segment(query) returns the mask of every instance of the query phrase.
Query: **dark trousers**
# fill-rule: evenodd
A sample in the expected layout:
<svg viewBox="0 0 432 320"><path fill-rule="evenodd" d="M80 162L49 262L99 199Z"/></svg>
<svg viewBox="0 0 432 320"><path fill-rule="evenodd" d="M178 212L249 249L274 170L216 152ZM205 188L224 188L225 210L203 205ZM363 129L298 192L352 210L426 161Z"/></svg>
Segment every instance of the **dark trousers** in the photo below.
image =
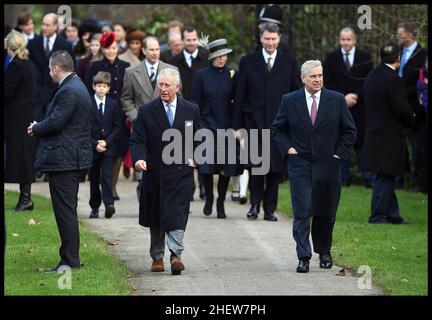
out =
<svg viewBox="0 0 432 320"><path fill-rule="evenodd" d="M64 264L73 268L80 267L79 248L80 244L79 233L79 227L77 213L77 198L81 173L78 169L74 171L54 172L49 172L49 186L52 203L53 208L58 229L60 234L61 242L61 246L59 252L61 259L60 264Z"/></svg>
<svg viewBox="0 0 432 320"><path fill-rule="evenodd" d="M270 172L266 175L254 175L250 174L249 182L250 200L251 204L260 204L261 200L263 202L264 213L274 213L276 209L277 205L278 195L278 189L280 178L280 173Z"/></svg>
<svg viewBox="0 0 432 320"><path fill-rule="evenodd" d="M93 210L97 210L100 207L102 200L105 206L114 204L113 192L112 179L112 170L113 158L99 155L99 157L94 158L92 166L90 169L90 200L89 202L90 206ZM102 189L102 198L101 196L100 185Z"/></svg>
<svg viewBox="0 0 432 320"><path fill-rule="evenodd" d="M378 173L377 172L373 189L371 207L371 215L369 218L369 222L383 222L387 221L392 222L397 222L402 220L399 210L398 202L396 197L395 190L395 176L391 176L383 174Z"/></svg>
<svg viewBox="0 0 432 320"><path fill-rule="evenodd" d="M321 254L325 254L330 253L332 241L332 235L335 222L337 207L340 199L341 183L340 168L341 160L329 159L327 165L323 159L321 168L318 162L313 169L311 166L310 161L297 155L289 155L288 162L288 172L294 217L293 226L293 236L296 243L297 258L306 260L311 258L312 252L309 237L311 233L314 252ZM310 221L312 217L312 228Z"/></svg>

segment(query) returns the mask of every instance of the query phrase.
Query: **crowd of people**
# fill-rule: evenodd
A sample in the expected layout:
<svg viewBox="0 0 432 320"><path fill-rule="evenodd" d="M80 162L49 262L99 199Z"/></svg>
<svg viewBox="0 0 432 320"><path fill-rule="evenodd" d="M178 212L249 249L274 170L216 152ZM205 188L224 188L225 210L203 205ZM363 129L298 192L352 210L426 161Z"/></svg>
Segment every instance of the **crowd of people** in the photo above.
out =
<svg viewBox="0 0 432 320"><path fill-rule="evenodd" d="M330 252L333 226L342 186L350 186L353 180L351 155L353 151L365 187L373 189L370 223L408 223L401 217L394 189L403 182L412 191L428 192L427 89L428 70L427 51L416 41L417 31L414 23L401 22L396 31L397 43L381 44L381 64L374 69L371 55L358 47L356 31L348 26L340 30L338 47L327 54L321 63L318 58L301 64L293 57L283 30L283 15L279 5L266 5L257 16L257 42L251 53L241 57L238 70L226 66L232 49L226 39L199 39L199 30L175 20L168 22L167 43L161 44L157 36L122 23L109 23L88 19L64 27L56 14L48 13L43 16L40 35L35 35L35 22L30 14L19 16L15 30L6 30L4 63L5 73L4 141L5 155L5 182L20 184L20 197L14 211L32 210L31 185L42 173L49 182L53 205L62 241L60 266L80 267L76 197L79 183L89 177L91 187L90 218L98 218L101 204L105 207L104 218L111 218L115 213L115 202L120 200L116 186L121 168L125 177L134 181L140 208L140 224L151 229L152 272L164 271L163 260L165 241L171 253L171 268L173 275L185 270L181 257L190 201L194 201L195 179L200 199L204 200L203 215L212 215L214 198L214 174L217 178L216 218L227 218L224 205L230 180L232 184L231 200L246 204L248 188L250 208L246 215L249 220L258 219L262 207L264 220L277 222L278 185L288 177L290 183L294 214L294 235L299 259L298 272L308 272L312 254L309 239L311 216L314 251L320 255L320 268L332 267ZM184 136L184 121L194 121L194 132L203 127L217 135L217 129L233 129L238 151L248 143L240 130L267 129L273 134L270 141L258 141L259 150L269 142L270 168L266 175L252 175L249 170L256 164L197 164L193 159L181 166L163 164L161 157L163 128L178 128ZM415 171L408 175L411 160ZM407 139L411 145L409 157Z"/></svg>

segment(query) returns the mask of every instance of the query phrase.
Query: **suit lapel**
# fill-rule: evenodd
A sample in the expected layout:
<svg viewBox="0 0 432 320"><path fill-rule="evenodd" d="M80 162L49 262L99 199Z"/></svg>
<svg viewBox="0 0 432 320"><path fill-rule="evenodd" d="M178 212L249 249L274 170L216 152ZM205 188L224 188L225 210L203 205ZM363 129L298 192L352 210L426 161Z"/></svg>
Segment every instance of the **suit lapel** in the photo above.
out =
<svg viewBox="0 0 432 320"><path fill-rule="evenodd" d="M265 76L268 76L269 72L268 73L266 63L265 61L261 50L259 50L259 51L255 53L255 55L254 59L258 69L261 71L259 72Z"/></svg>
<svg viewBox="0 0 432 320"><path fill-rule="evenodd" d="M281 55L279 51L276 55L276 57L272 68L270 72L267 71L267 73L269 78L273 76L277 71L281 70L280 66L282 65L283 61L283 57L281 57ZM267 68L267 66L265 63L265 67Z"/></svg>
<svg viewBox="0 0 432 320"><path fill-rule="evenodd" d="M183 130L185 118L186 117L185 113L183 109L183 100L178 95L177 97L177 104L175 116L173 124L173 128L180 129L178 130Z"/></svg>
<svg viewBox="0 0 432 320"><path fill-rule="evenodd" d="M313 129L315 130L320 124L324 118L329 108L330 108L331 102L330 103L331 98L328 94L328 92L323 88L321 91L320 101L319 102L317 115L315 123Z"/></svg>
<svg viewBox="0 0 432 320"><path fill-rule="evenodd" d="M151 98L153 94L153 88L149 79L147 69L144 61L140 63L140 67L136 69L137 77L138 82L142 88L144 92L148 97L149 98Z"/></svg>
<svg viewBox="0 0 432 320"><path fill-rule="evenodd" d="M311 129L312 129L312 125L311 118L309 114L307 105L306 101L306 97L305 93L304 88L303 88L298 91L298 92L295 99L296 100L295 107L296 110L301 121L302 121L306 128Z"/></svg>
<svg viewBox="0 0 432 320"><path fill-rule="evenodd" d="M92 99L93 103L93 109L92 107L94 114L95 114L98 121L101 126L102 126L103 122L102 120L103 120L100 116L99 109L98 111L98 106L94 97L93 95ZM105 104L105 110L104 115L105 115L107 108Z"/></svg>
<svg viewBox="0 0 432 320"><path fill-rule="evenodd" d="M160 127L164 130L171 128L165 110L162 100L159 97L152 106L152 111ZM176 115L177 117L177 113L176 111Z"/></svg>

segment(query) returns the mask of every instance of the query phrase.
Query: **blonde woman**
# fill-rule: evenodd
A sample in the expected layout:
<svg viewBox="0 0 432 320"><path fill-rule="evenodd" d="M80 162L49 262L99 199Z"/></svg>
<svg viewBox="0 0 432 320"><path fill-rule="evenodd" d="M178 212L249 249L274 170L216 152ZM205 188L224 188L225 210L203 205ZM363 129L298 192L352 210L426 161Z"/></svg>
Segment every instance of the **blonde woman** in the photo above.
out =
<svg viewBox="0 0 432 320"><path fill-rule="evenodd" d="M35 95L36 89L35 68L31 60L29 60L29 53L26 47L26 40L24 35L14 30L8 34L6 39L7 51L11 59L4 73L4 139L6 150L5 155L4 178L4 182L9 183L19 183L20 187L20 193L19 200L14 210L16 212L33 209L33 203L31 197L31 183L35 181L35 176L34 165L36 148L35 139L27 135L27 127L35 118Z"/></svg>

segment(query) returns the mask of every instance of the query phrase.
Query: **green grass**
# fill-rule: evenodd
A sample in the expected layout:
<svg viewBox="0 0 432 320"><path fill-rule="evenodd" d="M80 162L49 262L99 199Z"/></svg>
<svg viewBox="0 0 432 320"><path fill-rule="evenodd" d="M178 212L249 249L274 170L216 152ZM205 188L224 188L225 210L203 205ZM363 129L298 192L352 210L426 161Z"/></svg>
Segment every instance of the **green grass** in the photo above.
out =
<svg viewBox="0 0 432 320"><path fill-rule="evenodd" d="M336 263L352 270L355 275L359 266L366 265L370 267L372 272L372 286L377 285L382 288L385 294L392 295L428 295L428 274L427 225L428 205L427 195L419 193L410 193L398 190L396 192L402 216L412 223L408 225L368 225L368 218L370 214L372 190L359 186L352 186L348 188L343 188L334 228L333 239L332 255ZM292 208L289 188L286 182L280 185L279 204L279 210L288 213L292 218Z"/></svg>
<svg viewBox="0 0 432 320"><path fill-rule="evenodd" d="M58 282L65 278L67 274L44 274L38 271L39 268L45 269L54 267L60 260L58 253L60 243L60 239L49 199L37 195L32 196L35 206L35 210L15 213L10 210L16 205L19 193L5 191L4 199L7 237L6 242L4 281L5 295L127 295L133 291L126 278L132 273L120 261L110 255L107 242L100 237L86 230L85 226L80 223L80 258L84 266L79 269L72 269L71 289L59 289ZM28 225L29 219L33 219L40 224ZM12 236L16 233L20 236Z"/></svg>

